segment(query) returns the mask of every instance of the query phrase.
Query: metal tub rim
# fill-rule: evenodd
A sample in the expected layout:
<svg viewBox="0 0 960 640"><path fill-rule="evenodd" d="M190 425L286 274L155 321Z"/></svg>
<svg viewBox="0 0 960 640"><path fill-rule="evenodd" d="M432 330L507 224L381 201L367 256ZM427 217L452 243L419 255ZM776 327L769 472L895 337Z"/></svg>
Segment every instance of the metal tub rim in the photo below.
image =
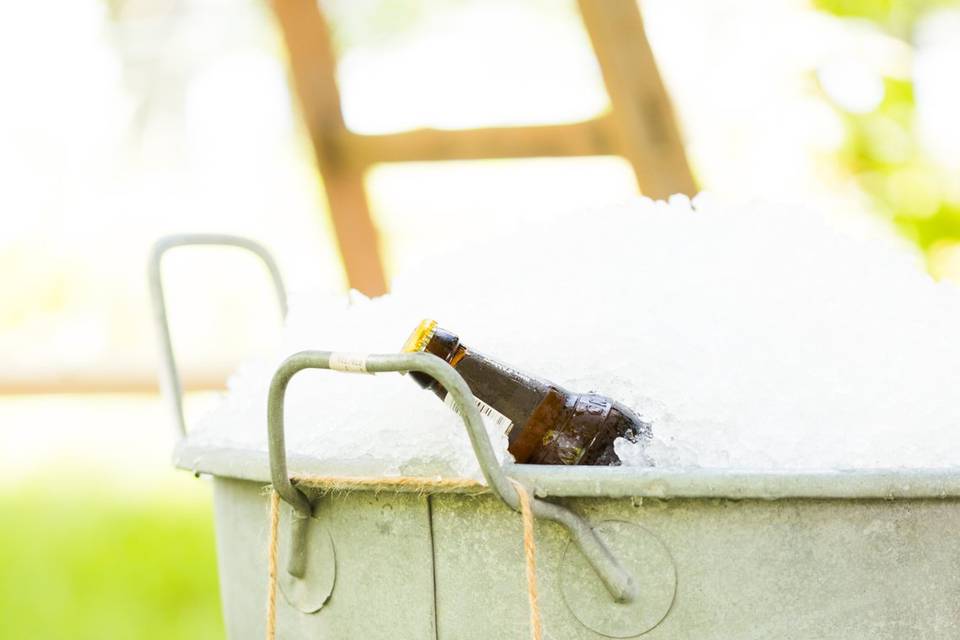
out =
<svg viewBox="0 0 960 640"><path fill-rule="evenodd" d="M727 468L708 468L572 467L505 464L503 468L507 476L517 479L535 490L539 497L653 498L664 499L709 498L738 500L819 499L939 499L960 497L960 467L928 468L820 470L758 470ZM194 444L187 438L176 445L173 461L177 467L194 473L269 483L271 476L268 451ZM385 475L386 465L377 461L334 461L290 453L289 466L293 474L352 475Z"/></svg>

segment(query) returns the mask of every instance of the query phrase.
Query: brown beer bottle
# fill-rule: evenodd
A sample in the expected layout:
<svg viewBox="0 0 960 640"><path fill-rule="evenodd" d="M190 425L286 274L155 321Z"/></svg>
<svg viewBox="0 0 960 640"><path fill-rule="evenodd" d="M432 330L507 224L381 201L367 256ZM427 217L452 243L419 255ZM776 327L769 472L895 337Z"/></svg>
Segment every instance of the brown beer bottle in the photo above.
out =
<svg viewBox="0 0 960 640"><path fill-rule="evenodd" d="M525 374L461 344L458 336L439 327L435 321L425 319L413 332L404 346L404 351L431 353L443 359L457 370L467 383L476 398L480 411L503 426L508 436L508 449L518 463L578 465L619 465L619 460L614 451L614 439L623 437L633 442L649 440L652 434L650 425L625 406L604 396L591 393L574 393L547 381ZM436 380L424 373L410 371L410 376L422 387L430 390L449 404L446 391Z"/></svg>

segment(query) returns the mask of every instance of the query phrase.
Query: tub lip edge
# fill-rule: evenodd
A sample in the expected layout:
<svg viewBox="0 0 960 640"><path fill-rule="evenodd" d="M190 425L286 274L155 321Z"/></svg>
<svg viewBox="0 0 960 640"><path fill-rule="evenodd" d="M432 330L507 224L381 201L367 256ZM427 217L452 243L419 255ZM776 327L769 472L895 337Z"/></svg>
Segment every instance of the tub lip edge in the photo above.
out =
<svg viewBox="0 0 960 640"><path fill-rule="evenodd" d="M821 470L766 470L707 468L570 467L506 464L504 468L507 474L533 487L540 497L655 498L722 498L735 500L820 499L908 499L960 497L960 467L926 468L876 468ZM269 456L265 450L195 444L185 439L176 445L173 454L173 466L193 473L270 484ZM315 457L291 454L288 463L294 474L315 474L370 475L383 463L374 460L365 465L325 461Z"/></svg>

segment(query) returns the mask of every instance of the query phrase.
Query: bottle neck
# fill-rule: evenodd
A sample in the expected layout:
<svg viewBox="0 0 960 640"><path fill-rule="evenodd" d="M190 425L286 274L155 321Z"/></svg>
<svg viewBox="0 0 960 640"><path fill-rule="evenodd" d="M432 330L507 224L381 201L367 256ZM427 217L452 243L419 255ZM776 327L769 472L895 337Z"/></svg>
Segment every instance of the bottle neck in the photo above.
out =
<svg viewBox="0 0 960 640"><path fill-rule="evenodd" d="M508 418L514 425L509 438L516 437L553 385L515 369L475 351L461 344L458 336L438 326L422 351L438 356L453 366L466 382L474 396ZM422 387L430 390L442 399L446 399L446 390L435 380L425 373L411 372L411 377Z"/></svg>
<svg viewBox="0 0 960 640"><path fill-rule="evenodd" d="M432 354L455 366L458 356L458 352L465 352L465 348L460 346L459 337L452 333L441 328L437 327L422 351ZM446 396L446 391L430 375L420 372L410 372L411 378L422 387L432 391L442 398Z"/></svg>

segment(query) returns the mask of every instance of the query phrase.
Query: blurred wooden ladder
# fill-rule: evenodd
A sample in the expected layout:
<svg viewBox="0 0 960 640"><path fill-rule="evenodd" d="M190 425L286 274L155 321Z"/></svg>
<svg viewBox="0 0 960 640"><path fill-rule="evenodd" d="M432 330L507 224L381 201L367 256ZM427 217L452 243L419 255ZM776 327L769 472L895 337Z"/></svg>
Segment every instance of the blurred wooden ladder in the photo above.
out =
<svg viewBox="0 0 960 640"><path fill-rule="evenodd" d="M488 128L448 131L424 129L385 135L359 135L348 130L344 123L336 80L336 61L328 26L317 0L270 0L287 45L292 83L300 103L325 188L336 237L350 286L370 295L380 295L387 290L376 230L372 222L363 183L364 171L374 163L499 158L616 155L625 157L632 164L641 193L660 198L677 192L692 195L695 188L673 112L645 34L637 0L578 0L579 8L600 66L611 104L610 112L590 121L556 125Z"/></svg>

